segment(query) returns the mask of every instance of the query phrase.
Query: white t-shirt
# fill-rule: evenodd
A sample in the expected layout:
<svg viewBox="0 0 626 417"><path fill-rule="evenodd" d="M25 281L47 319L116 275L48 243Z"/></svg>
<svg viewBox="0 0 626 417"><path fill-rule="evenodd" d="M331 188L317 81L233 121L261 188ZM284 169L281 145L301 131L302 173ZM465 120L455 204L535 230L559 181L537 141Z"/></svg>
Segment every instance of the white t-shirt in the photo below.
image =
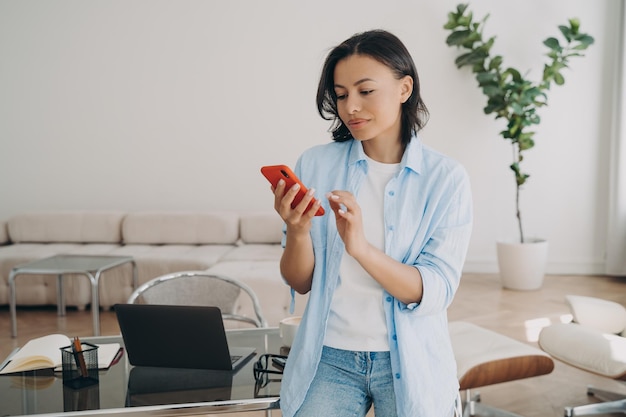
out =
<svg viewBox="0 0 626 417"><path fill-rule="evenodd" d="M383 308L383 290L380 284L370 276L352 256L344 253L340 267L340 281L332 300L324 344L334 348L355 351L388 351L389 347L385 314ZM367 157L368 167L367 177L362 184L357 197L357 201L361 209L365 238L376 248L384 251L384 194L385 186L400 168L400 164L384 164Z"/></svg>

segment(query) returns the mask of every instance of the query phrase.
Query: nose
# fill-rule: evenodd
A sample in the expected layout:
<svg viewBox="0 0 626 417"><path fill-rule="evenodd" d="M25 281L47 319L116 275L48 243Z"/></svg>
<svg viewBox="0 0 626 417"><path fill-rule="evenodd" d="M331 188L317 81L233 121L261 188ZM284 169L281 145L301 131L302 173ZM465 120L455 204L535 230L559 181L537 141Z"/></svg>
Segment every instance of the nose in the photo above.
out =
<svg viewBox="0 0 626 417"><path fill-rule="evenodd" d="M360 98L358 94L349 94L345 102L346 110L348 114L352 114L356 113L361 110L361 102Z"/></svg>

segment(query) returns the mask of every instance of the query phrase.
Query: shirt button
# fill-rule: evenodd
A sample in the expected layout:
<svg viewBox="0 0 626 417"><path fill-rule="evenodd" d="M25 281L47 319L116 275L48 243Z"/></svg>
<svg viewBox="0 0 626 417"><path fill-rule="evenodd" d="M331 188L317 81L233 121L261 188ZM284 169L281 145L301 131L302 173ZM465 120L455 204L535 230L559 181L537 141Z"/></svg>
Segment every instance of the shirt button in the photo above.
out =
<svg viewBox="0 0 626 417"><path fill-rule="evenodd" d="M395 376L396 379L400 379L400 373L396 373Z"/></svg>
<svg viewBox="0 0 626 417"><path fill-rule="evenodd" d="M392 339L395 341L397 340L397 335L393 335Z"/></svg>
<svg viewBox="0 0 626 417"><path fill-rule="evenodd" d="M386 299L387 302L391 302L392 301L392 297L388 296Z"/></svg>
<svg viewBox="0 0 626 417"><path fill-rule="evenodd" d="M389 231L393 231L394 230L394 226L392 225L391 225L388 227Z"/></svg>
<svg viewBox="0 0 626 417"><path fill-rule="evenodd" d="M395 195L395 191L389 191L389 196L393 196L392 197Z"/></svg>

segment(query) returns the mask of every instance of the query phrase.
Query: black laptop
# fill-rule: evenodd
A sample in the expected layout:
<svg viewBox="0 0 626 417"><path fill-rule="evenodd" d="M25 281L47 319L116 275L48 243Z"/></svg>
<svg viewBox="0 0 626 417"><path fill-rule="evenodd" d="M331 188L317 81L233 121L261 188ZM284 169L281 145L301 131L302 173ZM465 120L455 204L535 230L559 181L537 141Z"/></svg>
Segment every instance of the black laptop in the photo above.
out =
<svg viewBox="0 0 626 417"><path fill-rule="evenodd" d="M237 347L229 348L220 309L216 307L139 304L115 304L115 310L130 364L136 366L220 370L237 370L256 353L254 347Z"/></svg>

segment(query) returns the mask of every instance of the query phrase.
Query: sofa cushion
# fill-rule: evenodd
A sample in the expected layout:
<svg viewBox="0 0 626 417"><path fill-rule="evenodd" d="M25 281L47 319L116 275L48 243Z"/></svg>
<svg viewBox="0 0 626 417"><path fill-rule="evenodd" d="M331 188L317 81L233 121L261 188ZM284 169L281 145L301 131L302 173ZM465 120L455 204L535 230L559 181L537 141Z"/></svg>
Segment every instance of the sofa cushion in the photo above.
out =
<svg viewBox="0 0 626 417"><path fill-rule="evenodd" d="M124 219L122 226L122 234L124 243L129 244L234 244L239 239L239 217L237 213L223 212L193 213L187 212L138 212L128 214Z"/></svg>
<svg viewBox="0 0 626 417"><path fill-rule="evenodd" d="M615 302L594 297L574 295L566 295L565 299L570 308L575 322L585 326L591 327L605 333L619 334L626 329L626 308L620 304Z"/></svg>
<svg viewBox="0 0 626 417"><path fill-rule="evenodd" d="M59 212L36 212L17 215L8 220L9 239L14 243L29 242L45 243L49 242L62 243L121 243L121 223L124 216L123 212L75 211Z"/></svg>
<svg viewBox="0 0 626 417"><path fill-rule="evenodd" d="M112 255L119 256L131 256L137 260L153 259L159 261L170 261L177 260L181 262L192 262L201 264L192 267L191 265L184 269L205 269L216 263L223 255L234 249L234 245L182 245L180 244L164 245L129 244L117 248L111 252Z"/></svg>
<svg viewBox="0 0 626 417"><path fill-rule="evenodd" d="M280 244L241 244L224 254L219 260L220 262L225 261L279 261L284 250Z"/></svg>
<svg viewBox="0 0 626 417"><path fill-rule="evenodd" d="M615 379L624 379L626 375L626 338L617 335L605 333L597 329L576 323L556 323L542 329L539 339L540 347L554 357L569 364L591 372Z"/></svg>
<svg viewBox="0 0 626 417"><path fill-rule="evenodd" d="M241 214L240 223L240 232L242 243L273 243L280 244L283 234L283 221L276 212L254 212L250 213L245 213Z"/></svg>

